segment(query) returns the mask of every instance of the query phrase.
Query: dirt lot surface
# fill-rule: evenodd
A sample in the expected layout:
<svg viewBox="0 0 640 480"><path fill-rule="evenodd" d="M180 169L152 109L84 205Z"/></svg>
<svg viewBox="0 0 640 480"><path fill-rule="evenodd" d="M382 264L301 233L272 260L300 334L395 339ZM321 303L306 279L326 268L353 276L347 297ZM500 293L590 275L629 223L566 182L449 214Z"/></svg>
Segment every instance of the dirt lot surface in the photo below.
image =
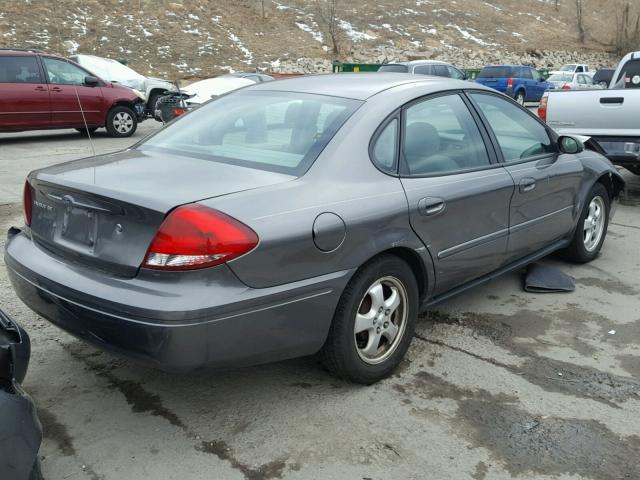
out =
<svg viewBox="0 0 640 480"><path fill-rule="evenodd" d="M354 386L331 378L313 359L307 358L233 371L172 375L144 368L81 343L33 314L14 296L0 258L0 306L26 326L34 342L31 367L24 386L37 403L46 436L41 451L46 479L319 479L510 479L640 479L640 199L640 178L627 174L629 194L617 211L601 256L589 265L574 266L552 257L544 262L559 266L577 279L575 293L536 295L522 291L522 272L513 273L443 304L421 319L408 357L394 376L371 387ZM0 228L22 224L20 202L23 177L29 169L87 155L87 142L71 132L0 135ZM125 142L99 137L95 146L101 152L124 147L157 126L148 121L134 139Z"/></svg>

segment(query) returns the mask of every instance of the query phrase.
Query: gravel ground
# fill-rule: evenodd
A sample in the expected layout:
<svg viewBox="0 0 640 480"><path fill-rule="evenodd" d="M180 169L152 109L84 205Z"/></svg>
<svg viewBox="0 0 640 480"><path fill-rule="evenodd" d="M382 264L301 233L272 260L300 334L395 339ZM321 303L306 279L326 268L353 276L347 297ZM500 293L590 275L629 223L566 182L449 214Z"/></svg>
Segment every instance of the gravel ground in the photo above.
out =
<svg viewBox="0 0 640 480"><path fill-rule="evenodd" d="M46 479L196 479L213 478L236 479L388 479L393 478L510 479L616 479L640 477L640 286L637 273L640 266L640 178L625 174L630 184L627 197L619 207L600 257L589 265L575 266L550 257L545 263L559 266L577 279L575 293L536 295L522 292L522 272L512 273L439 306L421 319L409 355L394 376L371 387L354 386L329 377L311 357L233 371L172 375L144 368L84 344L47 323L25 307L13 294L4 269L0 267L0 306L26 326L34 342L31 367L24 386L37 403L46 436L41 451ZM25 174L30 169L88 155L87 141L70 131L51 133L0 134L0 228L21 224L20 195ZM134 139L119 141L99 135L94 143L99 153L122 148L158 127L154 122L145 122Z"/></svg>

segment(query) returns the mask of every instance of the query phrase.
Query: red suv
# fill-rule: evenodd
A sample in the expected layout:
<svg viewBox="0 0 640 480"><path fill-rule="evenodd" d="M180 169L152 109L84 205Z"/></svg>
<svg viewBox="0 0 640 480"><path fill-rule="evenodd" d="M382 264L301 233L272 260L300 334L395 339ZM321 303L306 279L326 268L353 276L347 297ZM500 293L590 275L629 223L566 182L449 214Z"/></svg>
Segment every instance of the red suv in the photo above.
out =
<svg viewBox="0 0 640 480"><path fill-rule="evenodd" d="M134 91L126 87L103 80L68 59L34 50L5 49L0 51L0 132L12 132L28 130L74 128L84 133L91 133L101 127L105 127L110 135L116 137L129 137L135 132L138 122L144 118L144 104Z"/></svg>

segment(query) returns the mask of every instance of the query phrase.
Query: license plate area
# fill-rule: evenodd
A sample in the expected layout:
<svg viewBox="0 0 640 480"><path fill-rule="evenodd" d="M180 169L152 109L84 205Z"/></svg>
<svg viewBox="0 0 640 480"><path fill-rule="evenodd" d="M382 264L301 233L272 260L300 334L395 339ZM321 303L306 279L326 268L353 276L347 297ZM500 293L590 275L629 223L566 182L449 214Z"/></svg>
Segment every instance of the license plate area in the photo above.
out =
<svg viewBox="0 0 640 480"><path fill-rule="evenodd" d="M98 227L98 213L94 211L79 207L67 206L61 213L58 242L63 245L77 250L79 249L91 254L95 251Z"/></svg>

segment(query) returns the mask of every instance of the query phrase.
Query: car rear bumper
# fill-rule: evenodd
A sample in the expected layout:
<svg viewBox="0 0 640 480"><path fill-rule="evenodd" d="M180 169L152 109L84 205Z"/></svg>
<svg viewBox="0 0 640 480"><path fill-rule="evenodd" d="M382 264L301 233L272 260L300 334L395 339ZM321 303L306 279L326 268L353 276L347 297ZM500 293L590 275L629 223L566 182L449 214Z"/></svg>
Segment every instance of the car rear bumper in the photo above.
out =
<svg viewBox="0 0 640 480"><path fill-rule="evenodd" d="M62 261L37 245L24 233L13 233L7 242L5 256L9 277L17 294L27 306L59 327L77 337L104 349L116 352L161 369L171 371L186 371L205 366L222 367L248 365L314 354L324 344L338 299L353 271L344 271L279 286L261 289L250 288L241 282L226 265L190 272L161 272L141 270L135 278L121 278L89 268Z"/></svg>

